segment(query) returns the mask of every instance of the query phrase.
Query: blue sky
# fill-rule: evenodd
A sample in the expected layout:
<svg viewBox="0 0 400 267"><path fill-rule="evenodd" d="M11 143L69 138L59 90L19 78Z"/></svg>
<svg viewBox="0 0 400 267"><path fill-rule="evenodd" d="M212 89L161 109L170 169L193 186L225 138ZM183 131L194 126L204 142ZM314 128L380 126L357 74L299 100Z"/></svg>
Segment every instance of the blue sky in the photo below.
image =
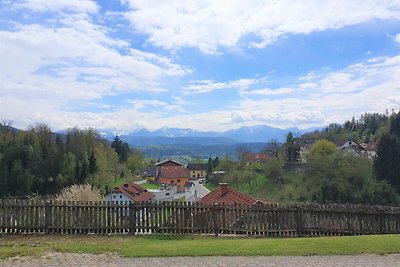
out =
<svg viewBox="0 0 400 267"><path fill-rule="evenodd" d="M16 1L0 0L0 119L13 121L14 126L24 128L37 122L46 122L54 131L71 127L109 129L123 134L142 128L157 129L165 126L220 131L244 126L267 125L283 128L298 127L303 129L346 120L365 112L382 112L400 108L400 1L341 0L337 1L266 1L224 0L196 1L106 0L102 1L82 0L24 0Z"/></svg>

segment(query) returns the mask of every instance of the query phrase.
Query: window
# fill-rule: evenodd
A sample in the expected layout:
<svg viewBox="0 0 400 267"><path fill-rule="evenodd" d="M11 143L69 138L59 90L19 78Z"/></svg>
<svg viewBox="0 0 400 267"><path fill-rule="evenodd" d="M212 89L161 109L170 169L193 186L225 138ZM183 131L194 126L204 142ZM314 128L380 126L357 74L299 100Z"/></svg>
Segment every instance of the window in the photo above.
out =
<svg viewBox="0 0 400 267"><path fill-rule="evenodd" d="M113 198L115 198L115 195L113 195Z"/></svg>
<svg viewBox="0 0 400 267"><path fill-rule="evenodd" d="M170 193L166 193L166 196L169 196Z"/></svg>
<svg viewBox="0 0 400 267"><path fill-rule="evenodd" d="M122 195L120 195L120 198L122 198Z"/></svg>
<svg viewBox="0 0 400 267"><path fill-rule="evenodd" d="M180 179L179 180L178 178L177 183L180 183Z"/></svg>
<svg viewBox="0 0 400 267"><path fill-rule="evenodd" d="M171 183L174 183L176 181L172 180L171 179Z"/></svg>

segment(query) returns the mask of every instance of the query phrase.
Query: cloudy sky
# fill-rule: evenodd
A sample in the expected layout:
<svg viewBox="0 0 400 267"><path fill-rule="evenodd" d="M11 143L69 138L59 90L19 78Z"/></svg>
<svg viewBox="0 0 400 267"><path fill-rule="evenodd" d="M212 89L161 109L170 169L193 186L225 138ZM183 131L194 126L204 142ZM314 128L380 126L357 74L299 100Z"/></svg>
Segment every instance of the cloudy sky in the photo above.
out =
<svg viewBox="0 0 400 267"><path fill-rule="evenodd" d="M137 0L0 0L0 119L13 121L14 126L24 128L36 122L46 122L54 131L71 127L109 129L125 133L141 128L156 129L164 126L208 130L226 130L242 126L267 125L284 128L289 127L308 128L346 120L365 112L383 112L400 107L400 0L368 0L305 1L251 0L167 1Z"/></svg>

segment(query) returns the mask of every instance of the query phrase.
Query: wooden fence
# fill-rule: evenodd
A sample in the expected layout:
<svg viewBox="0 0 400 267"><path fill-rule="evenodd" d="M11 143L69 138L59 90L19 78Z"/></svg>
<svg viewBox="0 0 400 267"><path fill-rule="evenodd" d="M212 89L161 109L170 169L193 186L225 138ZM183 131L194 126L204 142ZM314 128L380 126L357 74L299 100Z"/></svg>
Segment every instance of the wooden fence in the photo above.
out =
<svg viewBox="0 0 400 267"><path fill-rule="evenodd" d="M262 205L258 206L236 205L209 205L186 202L131 203L81 202L37 201L18 200L0 200L0 234L38 233L81 234L122 234L126 233L135 234L170 233L177 234L190 233L197 234L267 236L285 237L308 236L379 234L394 233L400 233L400 208L384 206L337 205Z"/></svg>

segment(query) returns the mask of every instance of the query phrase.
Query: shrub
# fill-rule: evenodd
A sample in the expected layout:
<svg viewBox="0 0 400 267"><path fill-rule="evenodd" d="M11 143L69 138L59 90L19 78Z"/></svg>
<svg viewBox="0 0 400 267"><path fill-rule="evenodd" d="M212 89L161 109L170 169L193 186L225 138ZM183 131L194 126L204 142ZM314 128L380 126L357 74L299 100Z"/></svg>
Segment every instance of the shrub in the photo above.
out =
<svg viewBox="0 0 400 267"><path fill-rule="evenodd" d="M56 196L56 200L63 201L102 201L102 196L99 189L88 184L79 185L75 184L65 188Z"/></svg>

